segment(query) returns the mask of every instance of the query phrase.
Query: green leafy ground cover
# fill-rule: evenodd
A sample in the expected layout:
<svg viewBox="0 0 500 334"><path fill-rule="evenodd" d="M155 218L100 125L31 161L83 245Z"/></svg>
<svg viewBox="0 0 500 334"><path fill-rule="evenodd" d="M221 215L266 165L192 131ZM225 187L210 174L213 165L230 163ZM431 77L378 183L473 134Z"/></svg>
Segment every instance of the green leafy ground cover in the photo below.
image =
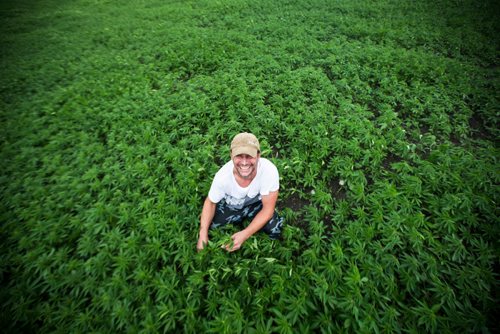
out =
<svg viewBox="0 0 500 334"><path fill-rule="evenodd" d="M41 332L294 333L493 332L498 329L493 316L498 312L498 261L499 249L498 192L499 48L498 5L493 1L237 1L115 1L6 1L0 5L1 29L1 172L1 325L9 332ZM275 162L281 172L281 194L278 206L288 224L279 243L259 234L249 239L240 252L229 254L219 248L231 233L222 230L212 234L209 249L195 253L200 209L214 173L229 158L229 139L242 130L254 132L262 141L263 155Z"/></svg>

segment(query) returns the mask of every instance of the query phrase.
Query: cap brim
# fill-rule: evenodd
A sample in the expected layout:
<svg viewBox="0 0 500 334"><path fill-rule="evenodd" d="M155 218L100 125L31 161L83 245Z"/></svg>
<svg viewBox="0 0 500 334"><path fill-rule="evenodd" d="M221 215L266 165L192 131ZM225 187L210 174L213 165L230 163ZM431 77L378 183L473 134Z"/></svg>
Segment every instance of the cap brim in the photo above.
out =
<svg viewBox="0 0 500 334"><path fill-rule="evenodd" d="M254 147L248 146L241 146L236 148L234 148L231 153L231 154L233 157L241 154L246 154L251 156L255 158L258 154L258 150Z"/></svg>

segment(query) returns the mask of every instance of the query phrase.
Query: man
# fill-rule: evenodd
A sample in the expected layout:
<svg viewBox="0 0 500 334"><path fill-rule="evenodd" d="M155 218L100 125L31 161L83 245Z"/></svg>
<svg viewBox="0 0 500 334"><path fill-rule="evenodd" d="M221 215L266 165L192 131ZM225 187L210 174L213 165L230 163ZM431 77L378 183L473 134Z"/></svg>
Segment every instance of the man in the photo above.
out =
<svg viewBox="0 0 500 334"><path fill-rule="evenodd" d="M231 145L231 160L224 165L216 174L213 180L208 196L205 200L201 214L199 238L197 245L198 250L203 249L208 242L208 230L231 223L241 225L246 218L251 221L247 227L231 236L232 245L225 245L226 250L231 252L240 249L243 243L256 232L261 230L269 235L273 239L279 238L283 224L283 218L279 217L275 211L279 187L279 174L275 165L270 161L260 156L260 145L258 140L252 133L240 133L233 138Z"/></svg>

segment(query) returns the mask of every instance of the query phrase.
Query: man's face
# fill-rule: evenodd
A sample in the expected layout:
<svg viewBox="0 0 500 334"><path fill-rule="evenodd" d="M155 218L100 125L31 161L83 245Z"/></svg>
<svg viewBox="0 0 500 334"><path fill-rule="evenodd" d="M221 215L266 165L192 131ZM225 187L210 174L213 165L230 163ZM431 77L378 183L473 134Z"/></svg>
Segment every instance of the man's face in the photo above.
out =
<svg viewBox="0 0 500 334"><path fill-rule="evenodd" d="M255 157L245 154L241 154L233 157L233 161L236 173L243 179L252 179L256 174L258 161L261 154L259 154Z"/></svg>

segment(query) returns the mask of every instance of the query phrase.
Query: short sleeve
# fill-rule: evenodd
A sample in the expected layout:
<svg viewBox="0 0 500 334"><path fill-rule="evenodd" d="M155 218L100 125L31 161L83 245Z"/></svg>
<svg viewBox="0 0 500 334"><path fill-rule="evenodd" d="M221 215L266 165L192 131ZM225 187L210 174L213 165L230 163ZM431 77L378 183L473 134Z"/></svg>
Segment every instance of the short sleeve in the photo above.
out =
<svg viewBox="0 0 500 334"><path fill-rule="evenodd" d="M261 185L260 195L264 196L269 194L270 192L274 192L279 190L279 174L276 166L271 162L269 160L262 176Z"/></svg>
<svg viewBox="0 0 500 334"><path fill-rule="evenodd" d="M217 203L223 199L225 195L223 179L222 175L222 171L219 171L215 176L212 182L211 187L209 191L208 197L212 203Z"/></svg>
<svg viewBox="0 0 500 334"><path fill-rule="evenodd" d="M223 166L219 170L215 175L209 190L208 195L208 199L214 203L219 203L228 193L230 188L228 183L231 179L231 175L233 171L233 162L229 161Z"/></svg>

